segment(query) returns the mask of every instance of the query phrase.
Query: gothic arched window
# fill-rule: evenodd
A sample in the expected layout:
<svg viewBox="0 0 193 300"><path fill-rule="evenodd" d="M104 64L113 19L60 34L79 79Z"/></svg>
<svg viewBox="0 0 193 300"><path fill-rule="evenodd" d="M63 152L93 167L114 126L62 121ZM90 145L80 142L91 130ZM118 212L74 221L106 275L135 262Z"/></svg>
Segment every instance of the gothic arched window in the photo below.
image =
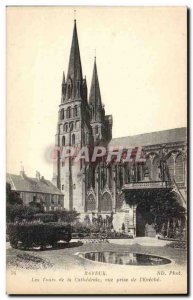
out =
<svg viewBox="0 0 193 300"><path fill-rule="evenodd" d="M75 134L72 134L72 145L76 144L75 143Z"/></svg>
<svg viewBox="0 0 193 300"><path fill-rule="evenodd" d="M86 203L86 207L87 211L95 211L96 207L96 202L94 196L95 195L90 194L87 199Z"/></svg>
<svg viewBox="0 0 193 300"><path fill-rule="evenodd" d="M67 118L71 118L71 107L68 107L66 112L66 116Z"/></svg>
<svg viewBox="0 0 193 300"><path fill-rule="evenodd" d="M95 134L98 134L98 125L96 125L95 128Z"/></svg>
<svg viewBox="0 0 193 300"><path fill-rule="evenodd" d="M69 125L70 131L72 131L74 127L74 123L72 122L71 121Z"/></svg>
<svg viewBox="0 0 193 300"><path fill-rule="evenodd" d="M63 136L62 139L62 146L65 146L65 136Z"/></svg>
<svg viewBox="0 0 193 300"><path fill-rule="evenodd" d="M152 170L152 174L153 172L152 177L153 177L152 180L159 181L160 179L160 170L159 166L160 166L159 158L157 157L155 157L153 161Z"/></svg>
<svg viewBox="0 0 193 300"><path fill-rule="evenodd" d="M175 166L175 178L176 182L183 182L184 180L184 167L183 156L180 154L179 154L176 159Z"/></svg>
<svg viewBox="0 0 193 300"><path fill-rule="evenodd" d="M68 123L65 123L64 126L64 128L63 128L66 133L68 130Z"/></svg>
<svg viewBox="0 0 193 300"><path fill-rule="evenodd" d="M144 180L147 181L152 180L152 161L150 157L150 155L146 160L146 162L144 168Z"/></svg>
<svg viewBox="0 0 193 300"><path fill-rule="evenodd" d="M103 212L107 212L112 211L112 198L110 194L106 192L105 192L102 197L101 202L101 211Z"/></svg>
<svg viewBox="0 0 193 300"><path fill-rule="evenodd" d="M77 106L78 105L74 106L74 111L73 116L76 117L78 116L78 110Z"/></svg>
<svg viewBox="0 0 193 300"><path fill-rule="evenodd" d="M167 160L167 165L170 179L169 177L168 180L172 180L174 177L174 159L172 155L172 153L169 158Z"/></svg>
<svg viewBox="0 0 193 300"><path fill-rule="evenodd" d="M63 120L64 118L64 109L61 109L60 114L60 119Z"/></svg>

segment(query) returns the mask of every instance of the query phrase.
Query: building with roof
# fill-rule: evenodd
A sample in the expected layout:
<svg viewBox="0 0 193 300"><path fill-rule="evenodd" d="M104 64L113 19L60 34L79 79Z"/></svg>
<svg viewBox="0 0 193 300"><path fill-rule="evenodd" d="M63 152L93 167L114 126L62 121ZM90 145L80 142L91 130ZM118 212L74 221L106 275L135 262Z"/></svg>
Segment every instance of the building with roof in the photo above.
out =
<svg viewBox="0 0 193 300"><path fill-rule="evenodd" d="M72 158L62 159L59 151L54 166L53 182L64 195L64 207L69 210L76 209L83 218L89 214L90 218L100 215L104 218L108 215L113 215L113 225L115 230L120 230L124 223L125 230L133 235L145 235L145 230L147 223L152 223L150 215L150 203L161 197L165 202L172 193L181 206L186 208L186 173L187 133L186 128L178 128L119 138L112 138L112 129L113 119L111 115L106 115L100 91L97 69L96 58L94 60L94 65L89 97L87 97L87 86L86 77L83 78L79 47L76 22L75 20L67 76L63 75L57 127L55 142L56 147L70 146L76 148L80 148L86 146L93 147L102 145L106 147L121 147L125 149L142 147L143 155L146 161L140 162L135 161L127 162L122 161L118 163L114 161L108 163L104 157L97 161L88 163L82 158L78 163ZM170 220L167 222L175 222Z"/></svg>
<svg viewBox="0 0 193 300"><path fill-rule="evenodd" d="M53 183L41 176L39 172L36 172L36 178L32 178L27 176L23 170L22 170L19 175L11 174L7 174L6 181L11 185L11 189L18 192L22 200L24 205L28 206L30 202L34 202L41 203L46 211L62 210L64 206L64 195Z"/></svg>

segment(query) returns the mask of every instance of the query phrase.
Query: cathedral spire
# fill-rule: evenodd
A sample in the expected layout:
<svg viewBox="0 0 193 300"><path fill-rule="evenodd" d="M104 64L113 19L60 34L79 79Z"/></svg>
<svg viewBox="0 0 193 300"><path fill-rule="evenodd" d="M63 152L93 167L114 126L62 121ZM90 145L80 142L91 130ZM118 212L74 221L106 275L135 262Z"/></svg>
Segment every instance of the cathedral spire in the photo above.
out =
<svg viewBox="0 0 193 300"><path fill-rule="evenodd" d="M89 104L93 106L95 108L100 106L101 108L102 106L101 97L99 83L97 70L96 61L96 57L95 55L94 61L94 65L92 79L90 93L89 100Z"/></svg>
<svg viewBox="0 0 193 300"><path fill-rule="evenodd" d="M80 86L82 81L82 69L80 55L78 39L77 31L76 20L74 20L74 25L72 41L70 55L68 70L67 77L67 84L71 84L72 88L71 98L75 98L77 89L77 85Z"/></svg>

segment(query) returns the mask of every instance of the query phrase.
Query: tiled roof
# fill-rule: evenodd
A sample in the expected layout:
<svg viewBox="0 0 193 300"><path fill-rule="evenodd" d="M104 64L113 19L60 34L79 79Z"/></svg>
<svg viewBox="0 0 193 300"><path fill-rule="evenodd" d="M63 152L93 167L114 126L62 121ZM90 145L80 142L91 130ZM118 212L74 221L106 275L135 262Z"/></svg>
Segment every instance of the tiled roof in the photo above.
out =
<svg viewBox="0 0 193 300"><path fill-rule="evenodd" d="M39 179L28 177L25 174L24 176L12 174L7 174L7 182L9 182L12 186L14 190L19 191L33 192L36 193L36 192L43 193L52 194L63 195L62 192L49 181L44 179Z"/></svg>
<svg viewBox="0 0 193 300"><path fill-rule="evenodd" d="M147 133L131 136L116 138L112 139L109 145L110 146L120 146L133 147L146 146L153 145L170 143L177 142L186 142L187 138L187 128L185 127L181 127L183 128L178 128L161 131Z"/></svg>

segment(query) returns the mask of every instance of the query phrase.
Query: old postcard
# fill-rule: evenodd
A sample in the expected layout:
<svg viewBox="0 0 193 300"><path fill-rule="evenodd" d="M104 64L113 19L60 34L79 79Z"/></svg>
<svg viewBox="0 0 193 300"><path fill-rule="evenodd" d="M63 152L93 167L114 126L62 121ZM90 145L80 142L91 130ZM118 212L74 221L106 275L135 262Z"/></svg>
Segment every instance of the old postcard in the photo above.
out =
<svg viewBox="0 0 193 300"><path fill-rule="evenodd" d="M187 207L188 203L187 194L187 7L43 7L7 6L7 131L6 222L7 294L187 294L188 273L187 254Z"/></svg>

